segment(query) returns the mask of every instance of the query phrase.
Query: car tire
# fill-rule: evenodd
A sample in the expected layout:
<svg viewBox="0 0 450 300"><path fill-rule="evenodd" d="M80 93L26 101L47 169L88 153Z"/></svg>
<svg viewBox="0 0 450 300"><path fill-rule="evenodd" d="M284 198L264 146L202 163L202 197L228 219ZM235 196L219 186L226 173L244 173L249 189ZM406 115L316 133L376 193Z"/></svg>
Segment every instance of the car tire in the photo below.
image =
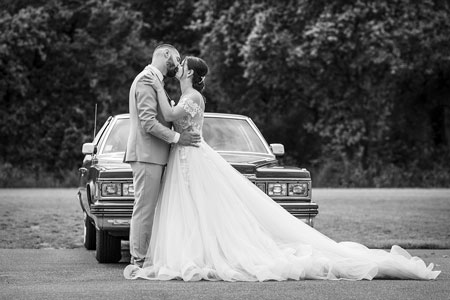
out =
<svg viewBox="0 0 450 300"><path fill-rule="evenodd" d="M96 258L99 263L117 263L121 258L121 239L110 235L107 231L101 230L96 230Z"/></svg>
<svg viewBox="0 0 450 300"><path fill-rule="evenodd" d="M96 231L95 227L92 222L92 219L88 216L86 212L84 212L84 245L87 250L95 250L96 248Z"/></svg>

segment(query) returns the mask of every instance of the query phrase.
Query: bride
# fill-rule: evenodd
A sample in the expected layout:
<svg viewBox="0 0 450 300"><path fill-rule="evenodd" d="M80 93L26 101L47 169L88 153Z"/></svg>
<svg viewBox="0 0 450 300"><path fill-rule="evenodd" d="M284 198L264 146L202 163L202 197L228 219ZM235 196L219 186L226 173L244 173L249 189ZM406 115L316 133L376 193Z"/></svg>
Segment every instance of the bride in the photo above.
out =
<svg viewBox="0 0 450 300"><path fill-rule="evenodd" d="M321 279L336 280L340 279L353 280L380 278L417 279L429 280L437 277L441 271L433 271L433 263L427 267L423 260L413 256L398 246L393 246L390 252L371 249L353 242L336 242L294 217L232 167L202 139L199 147L173 146L171 152L157 206L150 244L143 268L131 264L124 269L124 276L128 279L139 278L161 280L179 279L187 281L207 280L246 281ZM205 104L202 92L208 68L202 58L186 57L176 75L180 82L182 94L178 105L171 107L161 83L150 75L149 82L157 92L160 108L165 121L174 122L175 131L181 132L191 128L201 134Z"/></svg>

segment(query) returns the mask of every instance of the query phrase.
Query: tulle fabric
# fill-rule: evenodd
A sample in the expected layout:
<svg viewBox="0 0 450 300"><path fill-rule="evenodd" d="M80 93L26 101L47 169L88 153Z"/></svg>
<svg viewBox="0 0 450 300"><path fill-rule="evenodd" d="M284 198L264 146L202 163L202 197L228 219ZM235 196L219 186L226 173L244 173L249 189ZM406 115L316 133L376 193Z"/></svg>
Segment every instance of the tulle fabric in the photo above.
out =
<svg viewBox="0 0 450 300"><path fill-rule="evenodd" d="M237 171L203 141L199 148L178 146L172 148L168 165L163 180L162 190L156 211L151 241L143 268L132 265L127 266L124 271L125 278L130 279L142 278L152 280L167 280L176 279L188 281L208 280L241 281L295 280L310 279L343 280L358 280L378 278L417 279L425 280L435 279L441 271L433 271L433 263L428 266L419 257L411 257L408 252L398 246L393 246L390 252L370 249L360 244L349 242L338 243L317 231L291 215Z"/></svg>

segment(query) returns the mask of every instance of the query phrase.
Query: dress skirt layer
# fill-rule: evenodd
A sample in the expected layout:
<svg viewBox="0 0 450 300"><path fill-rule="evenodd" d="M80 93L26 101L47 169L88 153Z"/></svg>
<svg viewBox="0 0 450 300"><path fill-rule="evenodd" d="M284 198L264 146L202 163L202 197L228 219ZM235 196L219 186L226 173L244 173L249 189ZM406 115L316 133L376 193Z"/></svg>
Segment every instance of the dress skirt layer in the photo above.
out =
<svg viewBox="0 0 450 300"><path fill-rule="evenodd" d="M330 280L357 280L379 278L417 279L425 280L435 279L441 271L433 271L433 263L428 266L419 257L413 257L399 246L393 246L390 251L370 249L360 244L352 242L336 242L294 217L236 170L203 141L199 147L174 146L171 151L156 212L150 244L143 268L132 265L127 266L123 275L128 279L142 278L152 280L167 280L176 279L188 281L208 280L239 281L251 281L321 279Z"/></svg>

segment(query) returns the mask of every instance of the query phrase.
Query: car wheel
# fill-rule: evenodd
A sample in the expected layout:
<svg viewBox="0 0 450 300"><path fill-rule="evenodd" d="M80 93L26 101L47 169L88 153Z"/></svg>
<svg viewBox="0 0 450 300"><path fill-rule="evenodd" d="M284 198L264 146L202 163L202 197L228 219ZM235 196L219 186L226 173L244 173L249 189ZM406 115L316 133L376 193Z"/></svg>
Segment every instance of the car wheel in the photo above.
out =
<svg viewBox="0 0 450 300"><path fill-rule="evenodd" d="M87 250L95 250L96 248L96 231L95 227L92 223L91 217L90 219L85 211L84 213L84 245Z"/></svg>
<svg viewBox="0 0 450 300"><path fill-rule="evenodd" d="M121 260L121 239L113 236L109 235L107 231L101 230L96 230L96 259L101 263L115 263Z"/></svg>

